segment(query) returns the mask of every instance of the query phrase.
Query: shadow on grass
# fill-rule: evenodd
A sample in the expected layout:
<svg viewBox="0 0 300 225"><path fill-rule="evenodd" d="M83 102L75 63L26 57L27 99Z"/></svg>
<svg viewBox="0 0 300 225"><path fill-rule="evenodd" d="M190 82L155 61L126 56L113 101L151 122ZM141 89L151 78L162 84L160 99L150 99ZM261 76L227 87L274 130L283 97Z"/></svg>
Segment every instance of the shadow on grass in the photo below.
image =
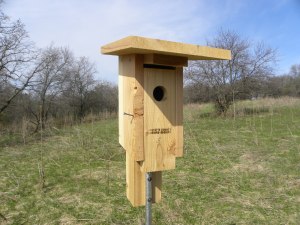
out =
<svg viewBox="0 0 300 225"><path fill-rule="evenodd" d="M199 118L213 118L217 117L217 114L214 112L203 112L205 113L200 113L199 116Z"/></svg>
<svg viewBox="0 0 300 225"><path fill-rule="evenodd" d="M244 115L255 115L265 113L267 113L271 110L267 107L265 107L253 108L247 107L243 109L243 110Z"/></svg>

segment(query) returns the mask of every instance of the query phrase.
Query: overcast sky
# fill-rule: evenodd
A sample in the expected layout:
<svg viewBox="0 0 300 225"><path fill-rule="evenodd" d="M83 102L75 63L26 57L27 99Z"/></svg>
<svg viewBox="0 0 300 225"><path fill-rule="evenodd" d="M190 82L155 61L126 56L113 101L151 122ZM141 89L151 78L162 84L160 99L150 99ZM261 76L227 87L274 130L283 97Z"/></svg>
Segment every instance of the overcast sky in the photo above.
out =
<svg viewBox="0 0 300 225"><path fill-rule="evenodd" d="M300 0L168 0L154 0L150 1L136 0L5 0L4 9L5 13L13 19L20 19L25 24L31 38L38 47L44 47L53 43L58 46L67 46L78 56L87 56L97 67L98 72L97 79L103 79L116 83L118 71L117 57L100 55L100 46L119 39L129 35L136 35L194 44L205 45L205 40L215 36L219 28L234 30L246 38L256 41L264 41L273 48L277 48L279 53L278 74L287 72L292 64L300 63Z"/></svg>

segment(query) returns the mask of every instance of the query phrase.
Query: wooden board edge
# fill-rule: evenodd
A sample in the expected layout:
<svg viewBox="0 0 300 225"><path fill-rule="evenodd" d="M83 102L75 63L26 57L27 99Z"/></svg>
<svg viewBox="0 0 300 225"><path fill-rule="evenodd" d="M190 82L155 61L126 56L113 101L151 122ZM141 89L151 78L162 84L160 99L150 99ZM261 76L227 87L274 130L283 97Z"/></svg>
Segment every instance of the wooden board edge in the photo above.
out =
<svg viewBox="0 0 300 225"><path fill-rule="evenodd" d="M176 114L176 151L175 153L176 157L182 157L183 155L183 68L176 68Z"/></svg>
<svg viewBox="0 0 300 225"><path fill-rule="evenodd" d="M105 45L101 47L101 53L104 54L113 55L136 54L159 53L159 54L174 55L186 57L190 60L231 60L231 51L227 49L222 49L213 47L190 44L183 43L150 38L141 37L137 36L129 36Z"/></svg>

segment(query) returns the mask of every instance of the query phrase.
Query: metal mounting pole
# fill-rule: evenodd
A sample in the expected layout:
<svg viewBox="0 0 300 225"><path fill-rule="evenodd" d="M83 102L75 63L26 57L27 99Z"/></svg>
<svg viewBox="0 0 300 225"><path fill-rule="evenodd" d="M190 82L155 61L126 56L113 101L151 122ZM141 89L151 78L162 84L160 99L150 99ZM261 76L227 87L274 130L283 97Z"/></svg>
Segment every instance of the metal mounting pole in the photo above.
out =
<svg viewBox="0 0 300 225"><path fill-rule="evenodd" d="M148 225L151 225L152 223L152 174L151 172L147 172L146 175L146 223L144 224Z"/></svg>

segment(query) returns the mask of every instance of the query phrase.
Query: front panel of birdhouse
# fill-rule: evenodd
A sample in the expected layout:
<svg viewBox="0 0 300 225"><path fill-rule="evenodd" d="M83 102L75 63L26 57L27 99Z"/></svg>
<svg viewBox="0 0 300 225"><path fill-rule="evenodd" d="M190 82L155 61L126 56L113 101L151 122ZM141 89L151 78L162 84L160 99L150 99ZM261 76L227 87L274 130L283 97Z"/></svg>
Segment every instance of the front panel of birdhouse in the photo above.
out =
<svg viewBox="0 0 300 225"><path fill-rule="evenodd" d="M146 65L144 68L144 160L141 165L144 172L161 171L175 168L175 162L176 152L179 148L177 139L179 136L177 126L182 125L182 121L178 121L177 114L182 111L182 106L178 109L177 97L183 97L177 95L176 84L176 67L158 67Z"/></svg>
<svg viewBox="0 0 300 225"><path fill-rule="evenodd" d="M169 66L153 64L149 64L149 56L133 54L129 55L120 56L119 65L119 142L129 154L132 159L139 162L143 172L167 170L175 168L175 157L182 157L183 149L183 130L182 126L183 96L182 92L183 82L182 67Z"/></svg>

